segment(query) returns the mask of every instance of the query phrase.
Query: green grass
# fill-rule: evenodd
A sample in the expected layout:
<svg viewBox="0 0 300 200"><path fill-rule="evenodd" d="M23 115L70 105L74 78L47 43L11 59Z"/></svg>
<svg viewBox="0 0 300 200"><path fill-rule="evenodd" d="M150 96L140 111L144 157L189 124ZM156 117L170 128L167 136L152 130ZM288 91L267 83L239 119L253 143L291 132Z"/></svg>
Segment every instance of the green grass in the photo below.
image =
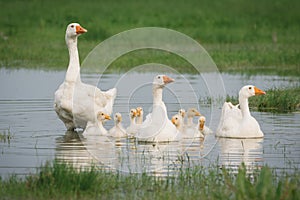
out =
<svg viewBox="0 0 300 200"><path fill-rule="evenodd" d="M299 172L295 171L290 174L284 174L278 175L268 167L263 167L252 174L248 174L245 166L241 165L237 173L234 173L229 169L214 167L207 169L200 167L179 172L177 175L171 175L165 178L143 174L126 174L107 172L94 168L78 170L69 165L62 163L54 162L52 165L48 164L40 169L36 175L28 175L25 179L20 179L13 175L7 179L0 180L0 195L2 199L96 199L176 199L261 199L300 199Z"/></svg>
<svg viewBox="0 0 300 200"><path fill-rule="evenodd" d="M295 87L287 88L274 88L266 91L266 95L259 96L257 97L253 97L249 98L249 106L258 110L258 111L279 112L283 113L299 111L300 109L300 87L298 86L293 86ZM227 96L227 97L226 101L230 101L235 104L239 103L238 102L238 96L232 96L234 97Z"/></svg>
<svg viewBox="0 0 300 200"><path fill-rule="evenodd" d="M163 27L173 29L183 33L196 40L205 47L214 60L221 71L256 73L265 73L287 75L300 75L300 28L299 24L300 18L300 2L296 0L275 1L271 0L260 0L246 1L232 0L216 1L204 0L174 1L170 0L164 1L155 0L151 1L120 0L110 1L88 0L84 2L77 0L72 1L62 0L43 1L29 0L25 1L17 0L6 1L0 0L1 11L0 16L0 67L23 67L65 70L68 62L68 53L65 46L64 35L66 25L71 22L78 22L90 31L80 38L79 47L81 60L100 42L117 33L139 27ZM135 64L158 61L163 64L168 64L177 68L184 72L187 64L167 55L161 56L151 52L142 58L131 54L114 64L117 70L131 67Z"/></svg>

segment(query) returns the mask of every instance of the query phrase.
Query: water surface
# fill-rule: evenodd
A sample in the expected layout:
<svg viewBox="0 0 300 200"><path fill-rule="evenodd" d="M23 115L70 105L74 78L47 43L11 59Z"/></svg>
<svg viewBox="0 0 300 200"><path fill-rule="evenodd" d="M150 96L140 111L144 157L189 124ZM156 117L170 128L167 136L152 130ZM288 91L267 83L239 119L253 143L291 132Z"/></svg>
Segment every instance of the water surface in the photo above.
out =
<svg viewBox="0 0 300 200"><path fill-rule="evenodd" d="M266 164L276 169L283 170L291 170L300 166L300 133L300 113L280 114L257 112L252 112L253 116L258 120L265 135L264 139L218 139L211 135L207 136L205 140L195 139L185 139L180 142L165 144L142 144L127 138L116 139L105 137L83 139L81 133L67 132L63 124L58 118L53 109L53 94L64 78L65 72L30 70L14 70L0 69L0 132L12 135L10 140L0 140L0 173L2 177L12 173L23 174L34 173L36 169L47 161L55 159L64 160L81 167L88 166L92 163L110 170L120 170L124 172L147 172L161 176L171 172L181 167L189 167L195 165L209 166L213 164L224 165L235 168L242 162L251 167L258 167ZM145 73L103 75L100 80L98 74L86 74L81 77L84 82L96 84L103 90L113 87L118 87L118 95L115 103L114 110L122 113L125 127L129 125L128 112L131 107L143 106L146 113L151 109L152 96L151 91L151 83L155 73ZM211 92L200 75L187 75L169 74L177 80L166 88L163 97L168 109L169 118L181 108L197 107L207 119L207 126L215 131L217 126L222 104L217 102L212 105L206 103L198 104L199 100L206 99L217 92ZM249 76L222 74L226 94L236 95L242 85L253 84L265 90L270 88L293 85L298 80L292 77L266 76ZM114 124L109 121L104 127L109 128Z"/></svg>

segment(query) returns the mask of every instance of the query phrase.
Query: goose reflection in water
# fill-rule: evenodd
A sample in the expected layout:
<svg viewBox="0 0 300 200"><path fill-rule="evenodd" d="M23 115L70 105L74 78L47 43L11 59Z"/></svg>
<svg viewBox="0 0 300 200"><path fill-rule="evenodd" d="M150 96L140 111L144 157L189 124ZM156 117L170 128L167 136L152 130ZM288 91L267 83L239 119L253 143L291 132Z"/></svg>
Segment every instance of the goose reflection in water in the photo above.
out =
<svg viewBox="0 0 300 200"><path fill-rule="evenodd" d="M109 138L105 136L98 136L92 135L88 136L84 136L80 133L75 132L71 131L67 131L64 136L60 137L56 139L56 152L55 156L57 160L66 162L72 165L76 168L83 168L87 167L88 168L92 166L101 166L110 169L114 165L115 159L115 150L116 150L114 141Z"/></svg>
<svg viewBox="0 0 300 200"><path fill-rule="evenodd" d="M220 161L222 165L235 169L236 168L242 163L244 163L248 170L254 169L263 165L263 147L262 149L263 142L263 138L253 139L235 139L223 138L219 138L218 143L220 147Z"/></svg>
<svg viewBox="0 0 300 200"><path fill-rule="evenodd" d="M95 162L95 160L91 154L90 155L86 149L86 148L82 142L82 139L78 133L73 131L66 131L65 135L56 139L56 149L55 158L59 161L63 161L74 166L74 167L80 169L78 168L90 167L92 162L93 163Z"/></svg>

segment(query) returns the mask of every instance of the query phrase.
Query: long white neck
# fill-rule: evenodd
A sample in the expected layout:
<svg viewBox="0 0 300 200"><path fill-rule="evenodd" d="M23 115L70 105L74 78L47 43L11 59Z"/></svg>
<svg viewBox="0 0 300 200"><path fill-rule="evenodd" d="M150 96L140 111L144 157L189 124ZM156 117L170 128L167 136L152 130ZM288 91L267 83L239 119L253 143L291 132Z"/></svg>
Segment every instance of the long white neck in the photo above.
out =
<svg viewBox="0 0 300 200"><path fill-rule="evenodd" d="M239 101L240 107L242 114L243 117L250 116L251 116L248 104L248 98L245 97L240 95L239 97Z"/></svg>
<svg viewBox="0 0 300 200"><path fill-rule="evenodd" d="M162 102L162 96L163 88L157 85L153 85L153 104L161 104Z"/></svg>
<svg viewBox="0 0 300 200"><path fill-rule="evenodd" d="M66 35L66 42L69 52L69 63L68 68L66 74L65 81L70 82L74 82L81 81L80 76L80 67L78 51L77 44L77 37L67 37Z"/></svg>

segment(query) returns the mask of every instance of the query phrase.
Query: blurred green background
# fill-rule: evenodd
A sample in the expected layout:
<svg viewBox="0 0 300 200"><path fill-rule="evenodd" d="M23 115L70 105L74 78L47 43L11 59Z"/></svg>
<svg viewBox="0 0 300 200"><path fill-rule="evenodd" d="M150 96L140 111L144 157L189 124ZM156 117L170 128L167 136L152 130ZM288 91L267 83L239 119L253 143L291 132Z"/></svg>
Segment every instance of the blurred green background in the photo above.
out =
<svg viewBox="0 0 300 200"><path fill-rule="evenodd" d="M100 42L113 35L126 30L139 27L161 27L173 29L189 36L198 41L208 52L212 57L221 71L232 72L242 72L288 75L300 75L300 0L253 0L249 1L239 0L194 0L180 1L142 0L138 1L130 0L116 0L112 1L90 0L81 1L77 0L70 1L64 0L0 0L0 67L18 67L66 70L68 62L68 52L65 44L64 37L66 26L71 22L78 22L90 32L79 38L79 49L81 60ZM113 64L121 71L139 63L157 61L180 68L185 64L180 60L167 53L161 54L149 51L148 54L142 53L143 59L139 61L139 53L135 52L127 58L121 59Z"/></svg>

